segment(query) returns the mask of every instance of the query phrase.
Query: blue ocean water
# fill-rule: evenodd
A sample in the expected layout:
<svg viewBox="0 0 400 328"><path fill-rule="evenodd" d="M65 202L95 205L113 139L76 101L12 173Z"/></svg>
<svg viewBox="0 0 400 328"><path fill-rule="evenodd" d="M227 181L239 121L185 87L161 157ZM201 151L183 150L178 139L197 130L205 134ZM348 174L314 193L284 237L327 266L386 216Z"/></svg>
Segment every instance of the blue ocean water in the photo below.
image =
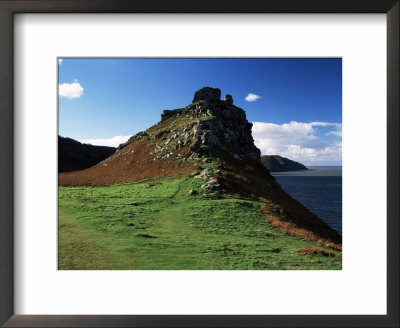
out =
<svg viewBox="0 0 400 328"><path fill-rule="evenodd" d="M300 202L324 221L342 236L342 167L334 166L310 166L308 170L303 171L281 172L273 172L271 173L279 184L287 193Z"/></svg>

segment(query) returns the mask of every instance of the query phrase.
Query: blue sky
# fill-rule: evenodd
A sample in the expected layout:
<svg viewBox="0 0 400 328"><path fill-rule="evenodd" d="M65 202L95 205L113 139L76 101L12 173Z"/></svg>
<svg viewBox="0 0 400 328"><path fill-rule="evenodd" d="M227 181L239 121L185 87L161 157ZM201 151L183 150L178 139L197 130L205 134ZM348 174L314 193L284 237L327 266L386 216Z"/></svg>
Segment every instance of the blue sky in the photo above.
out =
<svg viewBox="0 0 400 328"><path fill-rule="evenodd" d="M131 59L91 59L62 58L59 62L59 134L87 143L107 145L118 145L130 136L151 126L159 121L162 110L180 108L191 103L195 91L205 86L221 88L222 96L227 93L233 96L234 104L244 109L248 120L253 123L253 135L256 144L263 154L276 154L296 160L308 165L341 165L342 82L342 64L339 58L281 59L266 58L260 59Z"/></svg>

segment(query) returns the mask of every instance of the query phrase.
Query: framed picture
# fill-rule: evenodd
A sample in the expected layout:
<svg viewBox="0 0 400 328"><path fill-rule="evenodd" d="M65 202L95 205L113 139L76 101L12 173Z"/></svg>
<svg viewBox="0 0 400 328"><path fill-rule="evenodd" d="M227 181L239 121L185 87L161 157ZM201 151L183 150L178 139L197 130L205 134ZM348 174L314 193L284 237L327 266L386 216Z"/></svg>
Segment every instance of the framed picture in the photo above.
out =
<svg viewBox="0 0 400 328"><path fill-rule="evenodd" d="M90 1L0 1L1 40L1 141L4 156L0 159L1 222L0 321L5 327L26 326L242 326L293 327L302 326L399 326L398 299L399 81L399 1L328 1L232 2ZM277 186L299 200L291 178L284 174L271 173L273 160L265 157L262 167L259 157L273 149L294 159L308 159L306 164L341 165L342 101L343 92L343 243L341 221L321 221ZM95 131L95 121L108 128L126 126L123 136L100 140L82 132ZM63 147L83 147L95 157L91 163L62 155ZM286 117L274 113L282 112L283 104L297 110ZM261 221L248 222L242 218L260 216L259 209L266 209ZM337 109L320 109L330 96ZM271 191L256 191L258 184L267 184ZM263 244L263 238L285 241ZM296 222L293 213L301 213L302 223ZM182 216L180 210L190 207L190 214ZM322 199L313 201L325 210ZM317 207L311 210L324 220ZM96 233L88 232L91 226L96 225ZM187 178L174 176L191 172ZM133 263L130 254L139 254ZM151 118L161 114L161 121Z"/></svg>

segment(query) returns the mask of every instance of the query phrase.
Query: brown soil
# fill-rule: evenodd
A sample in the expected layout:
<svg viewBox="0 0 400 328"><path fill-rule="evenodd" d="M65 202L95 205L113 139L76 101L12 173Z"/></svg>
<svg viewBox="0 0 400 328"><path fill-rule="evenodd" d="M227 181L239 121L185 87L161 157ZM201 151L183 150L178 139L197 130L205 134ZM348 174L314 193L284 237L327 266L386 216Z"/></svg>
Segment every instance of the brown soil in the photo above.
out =
<svg viewBox="0 0 400 328"><path fill-rule="evenodd" d="M277 210L282 214L275 214L277 206L269 201L264 199L264 200L268 205L263 206L262 209L267 221L277 228L281 231L308 241L315 241L322 245L333 248L333 249L342 250L341 237L331 228L320 219L306 209L307 213L301 210L303 206L291 206L291 210L286 212L287 214L282 213L281 209Z"/></svg>
<svg viewBox="0 0 400 328"><path fill-rule="evenodd" d="M174 158L159 159L153 160L155 158L154 151L155 145L144 137L142 139L130 144L117 152L109 158L93 167L84 170L59 174L59 185L68 186L74 186L87 185L96 186L135 181L151 178L189 173L194 170L197 165L190 161L185 161Z"/></svg>
<svg viewBox="0 0 400 328"><path fill-rule="evenodd" d="M334 258L336 257L334 253L328 250L320 249L322 248L310 247L304 247L306 248L301 248L296 251L303 255L308 255L310 256L315 255L324 256Z"/></svg>

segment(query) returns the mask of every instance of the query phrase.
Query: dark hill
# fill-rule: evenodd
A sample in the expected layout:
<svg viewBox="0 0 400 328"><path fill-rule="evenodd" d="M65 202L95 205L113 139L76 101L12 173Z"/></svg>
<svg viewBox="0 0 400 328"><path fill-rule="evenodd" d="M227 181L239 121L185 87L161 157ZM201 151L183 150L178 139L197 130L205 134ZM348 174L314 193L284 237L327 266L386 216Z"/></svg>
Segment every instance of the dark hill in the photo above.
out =
<svg viewBox="0 0 400 328"><path fill-rule="evenodd" d="M201 187L204 191L203 197L217 199L221 197L250 197L262 200L265 205L262 210L266 220L279 229L292 235L339 249L341 248L341 236L302 205L284 192L261 162L260 150L255 146L251 132L252 124L247 121L245 111L233 104L232 96L226 95L224 100L220 100L221 90L207 87L197 91L191 104L183 108L163 111L160 122L130 138L127 142L119 147L115 153L91 168L81 171L59 174L59 185L106 185L166 176L183 175L205 180Z"/></svg>
<svg viewBox="0 0 400 328"><path fill-rule="evenodd" d="M300 163L294 161L287 158L282 157L278 155L262 155L261 157L261 161L264 166L271 172L297 171L298 170L308 170L307 167Z"/></svg>
<svg viewBox="0 0 400 328"><path fill-rule="evenodd" d="M112 147L100 146L96 146L87 144L83 144L73 139L64 137L58 136L58 172L67 172L81 170L91 167L96 164L108 157L115 152L116 148Z"/></svg>

